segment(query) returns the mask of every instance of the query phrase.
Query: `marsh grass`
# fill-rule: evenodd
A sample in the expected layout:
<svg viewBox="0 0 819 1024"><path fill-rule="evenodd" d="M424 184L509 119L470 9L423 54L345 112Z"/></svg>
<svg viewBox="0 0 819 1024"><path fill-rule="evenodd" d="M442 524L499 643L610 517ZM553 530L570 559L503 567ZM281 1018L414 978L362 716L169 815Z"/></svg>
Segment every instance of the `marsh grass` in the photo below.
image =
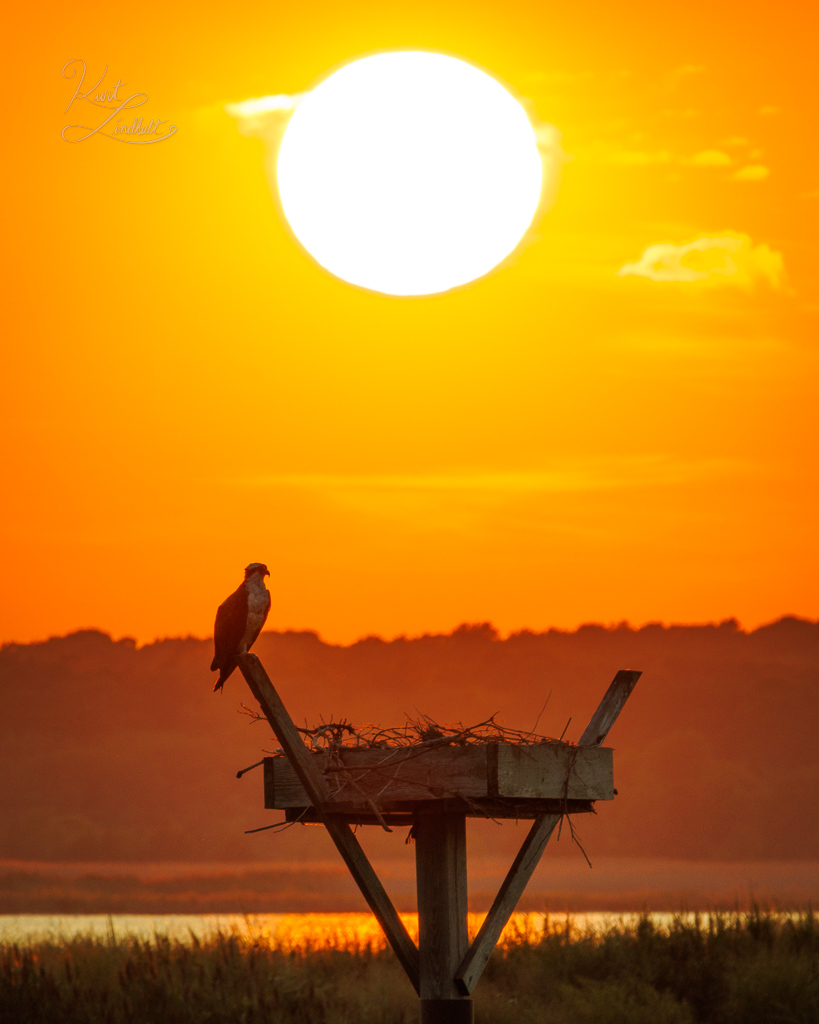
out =
<svg viewBox="0 0 819 1024"><path fill-rule="evenodd" d="M570 920L547 919L543 927L524 922L492 958L475 994L476 1020L484 1024L814 1024L819 1020L819 929L812 911L786 916L755 910L747 914L678 915L661 929L648 916L630 921L613 919L606 930L576 930ZM407 1024L418 1019L417 1000L391 954L371 943L346 937L320 943L282 944L250 929L182 942L158 935L151 939L90 937L0 946L0 1020L5 1024L269 1024Z"/></svg>

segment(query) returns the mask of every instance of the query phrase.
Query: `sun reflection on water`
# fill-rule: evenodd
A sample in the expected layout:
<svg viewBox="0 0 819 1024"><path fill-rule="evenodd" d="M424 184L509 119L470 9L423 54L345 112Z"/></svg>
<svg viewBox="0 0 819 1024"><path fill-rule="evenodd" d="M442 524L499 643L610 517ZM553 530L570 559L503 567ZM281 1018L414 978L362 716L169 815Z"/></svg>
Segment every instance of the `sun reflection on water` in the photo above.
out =
<svg viewBox="0 0 819 1024"><path fill-rule="evenodd" d="M118 915L0 915L0 943L72 940L81 937L103 940L135 938L143 941L162 936L186 944L211 938L220 933L235 935L245 941L272 945L284 951L306 951L311 949L378 950L385 947L386 941L374 917L366 913L310 913L306 914ZM537 941L544 931L569 932L573 938L588 933L600 934L610 929L634 927L642 915L634 913L597 913L551 914L531 912L513 914L502 934L499 945L506 947ZM695 914L652 913L647 915L658 929L667 930L675 919L694 920ZM414 942L418 939L417 914L409 913L400 916ZM486 915L482 913L470 913L467 918L470 937L475 935Z"/></svg>

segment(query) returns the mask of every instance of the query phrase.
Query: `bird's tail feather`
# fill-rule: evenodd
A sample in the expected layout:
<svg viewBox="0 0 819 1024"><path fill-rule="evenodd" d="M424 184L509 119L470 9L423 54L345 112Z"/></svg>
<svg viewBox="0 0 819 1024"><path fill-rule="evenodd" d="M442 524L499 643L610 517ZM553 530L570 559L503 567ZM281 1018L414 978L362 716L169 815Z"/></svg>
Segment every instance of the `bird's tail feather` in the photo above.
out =
<svg viewBox="0 0 819 1024"><path fill-rule="evenodd" d="M222 689L224 683L237 667L236 663L232 658L228 662L220 667L220 674L218 679L214 686L213 692L215 692Z"/></svg>

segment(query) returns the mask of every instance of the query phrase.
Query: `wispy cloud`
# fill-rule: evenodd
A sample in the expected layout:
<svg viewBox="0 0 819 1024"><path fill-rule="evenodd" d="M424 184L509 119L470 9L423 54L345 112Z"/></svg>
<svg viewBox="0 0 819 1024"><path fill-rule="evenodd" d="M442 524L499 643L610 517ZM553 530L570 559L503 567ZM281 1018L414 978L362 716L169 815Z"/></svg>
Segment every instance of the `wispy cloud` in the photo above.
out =
<svg viewBox="0 0 819 1024"><path fill-rule="evenodd" d="M731 155L722 149L714 148L706 148L687 156L676 153L667 148L646 146L636 147L609 141L598 140L579 151L577 156L587 162L624 167L646 167L654 165L674 165L680 167L689 167L711 169L720 169L732 166L735 162Z"/></svg>
<svg viewBox="0 0 819 1024"><path fill-rule="evenodd" d="M705 66L696 64L684 64L674 68L665 75L664 82L666 89L673 91L684 89L692 79L697 78L705 74L707 70Z"/></svg>
<svg viewBox="0 0 819 1024"><path fill-rule="evenodd" d="M590 81L595 77L591 71L575 72L551 71L547 72L539 70L526 75L526 81L538 86L555 87L562 87L571 86Z"/></svg>
<svg viewBox="0 0 819 1024"><path fill-rule="evenodd" d="M235 103L226 104L224 110L237 120L240 133L247 136L261 138L265 140L278 142L290 117L305 94L280 94L251 98Z"/></svg>
<svg viewBox="0 0 819 1024"><path fill-rule="evenodd" d="M656 282L700 283L749 289L762 283L777 291L787 290L783 256L764 243L754 244L748 235L729 230L716 235L698 238L683 244L661 243L648 246L638 261L626 264L617 271L618 276L640 276Z"/></svg>
<svg viewBox="0 0 819 1024"><path fill-rule="evenodd" d="M722 150L714 149L706 149L695 154L683 162L693 166L706 167L721 167L730 166L733 162L730 156Z"/></svg>
<svg viewBox="0 0 819 1024"><path fill-rule="evenodd" d="M673 159L671 152L665 149L655 150L640 150L623 149L612 151L609 156L609 162L615 165L629 167L646 166L671 163Z"/></svg>
<svg viewBox="0 0 819 1024"><path fill-rule="evenodd" d="M557 159L562 160L563 156L562 146L561 142L562 138L561 133L557 127L551 124L543 122L534 122L533 127L538 147L542 153L547 153L553 156Z"/></svg>
<svg viewBox="0 0 819 1024"><path fill-rule="evenodd" d="M269 488L291 488L344 493L453 495L494 495L498 498L538 494L582 492L644 486L677 484L741 468L738 463L721 460L680 461L661 455L647 455L583 463L543 470L502 472L496 471L458 471L422 474L325 474L319 473L263 475L232 480L235 485Z"/></svg>
<svg viewBox="0 0 819 1024"><path fill-rule="evenodd" d="M770 170L767 166L760 164L751 164L738 169L732 176L734 180L748 182L755 182L762 181L768 178L770 174Z"/></svg>
<svg viewBox="0 0 819 1024"><path fill-rule="evenodd" d="M615 166L630 167L641 167L670 164L676 159L671 151L665 148L631 147L608 141L597 140L589 145L576 149L577 157L585 162Z"/></svg>
<svg viewBox="0 0 819 1024"><path fill-rule="evenodd" d="M271 112L292 111L300 100L303 94L277 94L255 98L251 98L237 103L225 105L227 112L236 117L251 117Z"/></svg>

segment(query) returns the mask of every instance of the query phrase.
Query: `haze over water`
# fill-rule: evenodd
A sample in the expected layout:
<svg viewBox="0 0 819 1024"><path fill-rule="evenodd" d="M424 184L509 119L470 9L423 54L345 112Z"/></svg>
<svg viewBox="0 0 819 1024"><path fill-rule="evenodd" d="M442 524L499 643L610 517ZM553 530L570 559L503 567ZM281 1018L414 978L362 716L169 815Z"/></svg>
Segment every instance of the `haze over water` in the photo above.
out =
<svg viewBox="0 0 819 1024"><path fill-rule="evenodd" d="M305 863L259 862L247 864L59 863L0 861L0 920L6 928L34 929L57 927L54 922L103 921L132 921L152 934L155 927L198 931L221 926L225 922L264 921L267 928L285 921L331 920L345 929L369 918L363 911L362 897L340 863L333 859ZM755 904L777 910L794 910L819 902L819 861L702 862L656 858L617 858L593 855L591 870L577 849L572 857L548 849L517 909L523 912L561 914L667 912L747 909ZM475 914L487 911L513 857L481 851L479 833L468 858L469 906ZM410 847L402 861L375 856L374 862L399 912L412 916L415 909L415 871Z"/></svg>

